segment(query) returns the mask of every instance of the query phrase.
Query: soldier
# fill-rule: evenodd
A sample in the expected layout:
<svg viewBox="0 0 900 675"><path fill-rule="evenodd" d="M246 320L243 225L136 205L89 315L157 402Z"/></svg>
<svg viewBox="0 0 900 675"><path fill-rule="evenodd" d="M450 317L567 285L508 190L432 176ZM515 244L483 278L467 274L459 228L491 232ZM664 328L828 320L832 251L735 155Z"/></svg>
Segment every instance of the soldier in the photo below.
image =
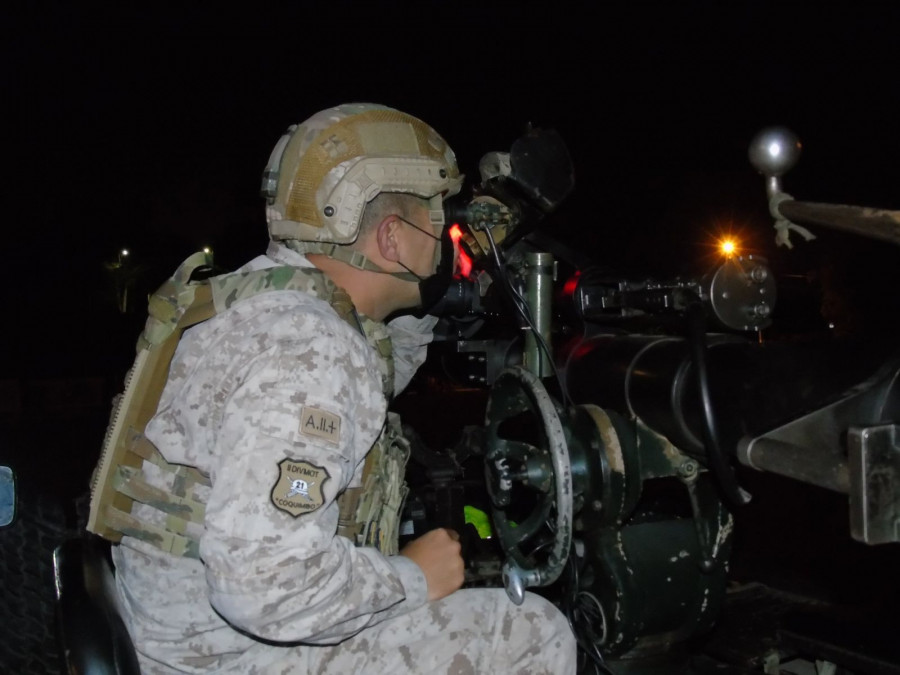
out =
<svg viewBox="0 0 900 675"><path fill-rule="evenodd" d="M149 442L130 514L120 519L121 544L113 548L119 594L143 673L544 673L556 675L575 672L575 642L564 616L542 597L528 593L521 607L510 602L502 589L462 589L464 565L456 532L436 528L397 551L398 511L404 499L403 469L408 451L395 416L386 410L392 394L404 387L422 360L434 321L426 311L443 294L452 273L455 252L443 222L442 199L459 191L462 181L453 152L433 129L409 114L374 104L349 104L322 111L287 132L274 149L262 183L271 242L267 251L236 272L211 279L215 315L187 330L177 346L158 405L142 436ZM413 310L414 315L383 324L389 315Z"/></svg>

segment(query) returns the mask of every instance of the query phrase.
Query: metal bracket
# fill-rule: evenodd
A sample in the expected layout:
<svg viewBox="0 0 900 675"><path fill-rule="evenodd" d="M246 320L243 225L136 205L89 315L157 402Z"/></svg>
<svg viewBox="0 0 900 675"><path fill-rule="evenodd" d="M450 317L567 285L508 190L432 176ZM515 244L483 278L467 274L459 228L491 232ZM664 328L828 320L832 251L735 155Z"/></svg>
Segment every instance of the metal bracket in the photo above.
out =
<svg viewBox="0 0 900 675"><path fill-rule="evenodd" d="M889 424L880 426L851 428L848 433L850 481L850 519L851 533L854 539L869 544L876 544L900 541L900 425Z"/></svg>

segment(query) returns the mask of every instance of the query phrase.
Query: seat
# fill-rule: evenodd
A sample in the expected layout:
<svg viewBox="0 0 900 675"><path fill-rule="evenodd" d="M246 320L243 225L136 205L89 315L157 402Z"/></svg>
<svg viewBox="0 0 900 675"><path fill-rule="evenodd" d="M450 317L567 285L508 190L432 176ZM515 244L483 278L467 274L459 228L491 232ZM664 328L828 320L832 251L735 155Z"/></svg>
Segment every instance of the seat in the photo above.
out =
<svg viewBox="0 0 900 675"><path fill-rule="evenodd" d="M95 535L68 539L56 547L53 556L53 563L57 602L56 607L57 632L63 663L63 672L81 675L140 675L138 659L132 642L120 613L113 568L108 556L109 544Z"/></svg>

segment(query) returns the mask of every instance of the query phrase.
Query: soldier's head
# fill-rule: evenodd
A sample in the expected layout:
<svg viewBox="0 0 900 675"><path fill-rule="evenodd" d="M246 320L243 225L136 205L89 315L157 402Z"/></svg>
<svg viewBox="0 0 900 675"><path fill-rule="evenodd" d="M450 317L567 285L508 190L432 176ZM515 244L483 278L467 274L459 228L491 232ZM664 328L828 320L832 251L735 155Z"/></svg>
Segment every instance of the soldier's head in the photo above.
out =
<svg viewBox="0 0 900 675"><path fill-rule="evenodd" d="M263 176L262 193L266 201L266 214L270 238L302 253L323 256L362 271L390 275L408 287L396 286L401 296L408 292L410 300L399 299L407 308L435 302L438 288L452 273L453 245L444 231L443 199L458 193L462 183L454 154L444 139L428 125L407 113L373 103L344 104L317 113L304 122L290 127L275 146ZM429 283L438 267L442 267L442 278Z"/></svg>

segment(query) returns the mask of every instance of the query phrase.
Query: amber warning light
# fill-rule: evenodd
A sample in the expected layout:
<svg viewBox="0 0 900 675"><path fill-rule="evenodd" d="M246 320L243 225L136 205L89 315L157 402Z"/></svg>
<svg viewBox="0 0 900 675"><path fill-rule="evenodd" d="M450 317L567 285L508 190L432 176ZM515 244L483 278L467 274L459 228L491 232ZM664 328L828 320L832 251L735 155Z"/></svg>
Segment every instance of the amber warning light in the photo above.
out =
<svg viewBox="0 0 900 675"><path fill-rule="evenodd" d="M737 251L737 246L736 242L732 239L725 239L720 242L720 251L724 256L729 258L735 255Z"/></svg>

